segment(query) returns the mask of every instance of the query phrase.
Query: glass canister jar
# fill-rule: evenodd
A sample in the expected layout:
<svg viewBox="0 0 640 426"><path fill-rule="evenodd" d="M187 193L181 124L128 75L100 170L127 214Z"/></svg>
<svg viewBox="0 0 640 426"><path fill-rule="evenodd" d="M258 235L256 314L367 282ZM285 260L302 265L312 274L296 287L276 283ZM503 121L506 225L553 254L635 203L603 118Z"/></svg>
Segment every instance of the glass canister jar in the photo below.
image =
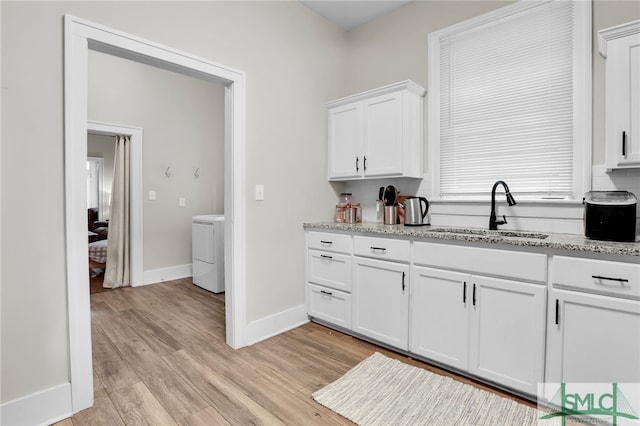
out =
<svg viewBox="0 0 640 426"><path fill-rule="evenodd" d="M352 198L352 193L341 193L339 197L339 199L338 203L340 204L344 204L348 205L352 203L353 197Z"/></svg>
<svg viewBox="0 0 640 426"><path fill-rule="evenodd" d="M360 203L356 202L352 203L351 204L351 209L354 211L355 223L362 223L362 212Z"/></svg>
<svg viewBox="0 0 640 426"><path fill-rule="evenodd" d="M346 221L346 211L350 207L346 204L341 203L336 205L334 222L339 223L345 223Z"/></svg>

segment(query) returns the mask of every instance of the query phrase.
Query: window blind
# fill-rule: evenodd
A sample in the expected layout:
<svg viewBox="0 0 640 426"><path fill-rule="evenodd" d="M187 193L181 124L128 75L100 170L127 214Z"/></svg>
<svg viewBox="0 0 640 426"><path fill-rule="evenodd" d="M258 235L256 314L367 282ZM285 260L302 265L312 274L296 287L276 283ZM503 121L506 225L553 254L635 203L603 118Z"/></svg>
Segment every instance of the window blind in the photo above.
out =
<svg viewBox="0 0 640 426"><path fill-rule="evenodd" d="M573 194L574 77L574 3L570 1L551 1L502 19L440 38L440 198L472 197L486 194L496 180L505 180L514 194L524 194L536 197L569 197Z"/></svg>

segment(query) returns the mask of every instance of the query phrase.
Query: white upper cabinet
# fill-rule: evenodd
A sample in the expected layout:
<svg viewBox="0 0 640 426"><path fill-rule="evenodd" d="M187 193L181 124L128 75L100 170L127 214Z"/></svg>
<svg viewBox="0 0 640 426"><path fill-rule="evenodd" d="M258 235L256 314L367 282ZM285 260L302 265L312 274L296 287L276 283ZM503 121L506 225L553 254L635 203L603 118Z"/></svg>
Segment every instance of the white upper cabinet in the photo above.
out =
<svg viewBox="0 0 640 426"><path fill-rule="evenodd" d="M328 133L329 143L328 174L329 180L347 180L383 177L406 177L423 178L423 100L425 89L410 81L405 81L330 102L328 106Z"/></svg>
<svg viewBox="0 0 640 426"><path fill-rule="evenodd" d="M605 104L606 112L606 163L607 169L636 168L640 167L640 20L599 31L599 49L601 54L606 60L606 73L605 82L606 100Z"/></svg>
<svg viewBox="0 0 640 426"><path fill-rule="evenodd" d="M361 103L354 103L336 107L329 110L329 178L340 178L349 179L358 178L362 176L364 158L363 149L363 129L361 125L363 118L362 112L363 108Z"/></svg>

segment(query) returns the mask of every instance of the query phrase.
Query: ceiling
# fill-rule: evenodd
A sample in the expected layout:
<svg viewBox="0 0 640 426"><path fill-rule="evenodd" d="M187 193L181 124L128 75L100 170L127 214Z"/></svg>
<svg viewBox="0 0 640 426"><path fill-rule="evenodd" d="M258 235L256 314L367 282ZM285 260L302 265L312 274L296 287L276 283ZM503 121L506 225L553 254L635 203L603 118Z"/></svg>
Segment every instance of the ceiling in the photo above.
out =
<svg viewBox="0 0 640 426"><path fill-rule="evenodd" d="M340 1L328 0L301 0L301 2L313 10L347 31L388 13L406 4L411 2L411 0L344 0Z"/></svg>

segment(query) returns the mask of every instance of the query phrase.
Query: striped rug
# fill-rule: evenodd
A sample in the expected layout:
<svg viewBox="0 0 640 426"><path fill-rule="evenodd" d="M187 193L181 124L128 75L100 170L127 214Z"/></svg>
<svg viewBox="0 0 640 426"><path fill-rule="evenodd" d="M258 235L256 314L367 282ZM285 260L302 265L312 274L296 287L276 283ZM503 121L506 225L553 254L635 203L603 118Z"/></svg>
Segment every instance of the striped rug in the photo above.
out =
<svg viewBox="0 0 640 426"><path fill-rule="evenodd" d="M536 425L539 415L536 409L517 402L454 380L389 358L379 353L374 353L336 381L317 391L312 396L317 402L356 423L363 426L376 425L384 426L395 425L518 425Z"/></svg>

